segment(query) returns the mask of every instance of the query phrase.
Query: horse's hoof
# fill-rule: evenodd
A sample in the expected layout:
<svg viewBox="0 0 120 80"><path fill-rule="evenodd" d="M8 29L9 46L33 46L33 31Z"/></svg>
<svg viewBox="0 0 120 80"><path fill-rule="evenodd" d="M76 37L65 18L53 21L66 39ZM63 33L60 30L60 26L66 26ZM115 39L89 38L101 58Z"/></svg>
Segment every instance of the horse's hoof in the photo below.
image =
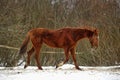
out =
<svg viewBox="0 0 120 80"><path fill-rule="evenodd" d="M83 71L84 71L84 70L80 68L77 70Z"/></svg>
<svg viewBox="0 0 120 80"><path fill-rule="evenodd" d="M84 70L78 67L75 68L78 70L79 70L83 71Z"/></svg>
<svg viewBox="0 0 120 80"><path fill-rule="evenodd" d="M39 70L44 70L40 67L38 67Z"/></svg>
<svg viewBox="0 0 120 80"><path fill-rule="evenodd" d="M56 69L60 66L56 65Z"/></svg>
<svg viewBox="0 0 120 80"><path fill-rule="evenodd" d="M24 69L26 69L28 65L24 65Z"/></svg>

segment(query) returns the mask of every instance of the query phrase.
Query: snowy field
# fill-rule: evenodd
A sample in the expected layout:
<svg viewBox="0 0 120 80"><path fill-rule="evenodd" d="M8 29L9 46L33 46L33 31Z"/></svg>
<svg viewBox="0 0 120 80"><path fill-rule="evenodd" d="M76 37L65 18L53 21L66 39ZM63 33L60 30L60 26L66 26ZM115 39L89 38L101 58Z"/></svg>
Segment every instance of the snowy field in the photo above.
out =
<svg viewBox="0 0 120 80"><path fill-rule="evenodd" d="M23 66L15 67L10 67L4 68L6 67L0 67L0 80L120 80L120 66L116 66L104 67L89 67L79 66L84 70L82 71L77 70L73 67L75 66L70 64L66 64L61 67L57 69L54 69L56 68L51 66L47 67L42 66L44 70L38 70L37 67L30 66L26 69L23 69Z"/></svg>

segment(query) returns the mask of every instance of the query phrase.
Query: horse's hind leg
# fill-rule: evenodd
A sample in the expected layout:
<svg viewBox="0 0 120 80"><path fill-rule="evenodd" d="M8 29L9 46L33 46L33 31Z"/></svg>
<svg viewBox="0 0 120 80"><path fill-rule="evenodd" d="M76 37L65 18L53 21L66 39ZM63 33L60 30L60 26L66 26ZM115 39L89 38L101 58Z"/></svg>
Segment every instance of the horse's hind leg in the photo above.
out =
<svg viewBox="0 0 120 80"><path fill-rule="evenodd" d="M39 57L40 47L39 46L36 50L35 57L37 63L38 69L39 69L43 70L42 69L39 59ZM38 48L39 48L39 49L38 50Z"/></svg>
<svg viewBox="0 0 120 80"><path fill-rule="evenodd" d="M34 38L32 41L35 51L35 57L38 68L39 69L41 69L42 71L42 69L39 58L40 56L39 55L42 44L42 40L39 38Z"/></svg>
<svg viewBox="0 0 120 80"><path fill-rule="evenodd" d="M74 62L76 69L81 70L81 68L79 68L79 66L77 64L75 52L75 49L73 47L70 51L72 56L72 58Z"/></svg>
<svg viewBox="0 0 120 80"><path fill-rule="evenodd" d="M25 69L30 63L30 58L34 51L34 47L32 47L27 53L27 61L24 67Z"/></svg>

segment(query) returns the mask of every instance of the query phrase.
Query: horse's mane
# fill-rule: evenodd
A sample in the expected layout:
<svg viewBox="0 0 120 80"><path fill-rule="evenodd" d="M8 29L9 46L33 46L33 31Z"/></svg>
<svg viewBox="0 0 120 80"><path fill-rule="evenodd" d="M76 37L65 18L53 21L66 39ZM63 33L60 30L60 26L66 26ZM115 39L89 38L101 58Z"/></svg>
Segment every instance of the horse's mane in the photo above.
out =
<svg viewBox="0 0 120 80"><path fill-rule="evenodd" d="M92 31L96 30L98 28L93 27L86 26L82 27L79 28L84 29Z"/></svg>
<svg viewBox="0 0 120 80"><path fill-rule="evenodd" d="M64 28L69 28L73 29L71 28L76 29L85 29L91 31L97 30L98 33L98 29L94 27L84 26L75 27L71 27L67 26L67 27Z"/></svg>

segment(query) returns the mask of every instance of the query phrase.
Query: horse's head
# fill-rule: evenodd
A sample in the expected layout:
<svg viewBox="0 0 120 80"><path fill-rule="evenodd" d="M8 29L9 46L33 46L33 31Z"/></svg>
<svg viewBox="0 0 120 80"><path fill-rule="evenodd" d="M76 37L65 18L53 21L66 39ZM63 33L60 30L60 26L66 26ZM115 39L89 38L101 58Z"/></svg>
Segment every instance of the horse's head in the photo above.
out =
<svg viewBox="0 0 120 80"><path fill-rule="evenodd" d="M98 30L96 29L94 30L89 33L89 37L88 37L91 44L92 48L96 48L95 49L98 47L99 43L99 39Z"/></svg>

